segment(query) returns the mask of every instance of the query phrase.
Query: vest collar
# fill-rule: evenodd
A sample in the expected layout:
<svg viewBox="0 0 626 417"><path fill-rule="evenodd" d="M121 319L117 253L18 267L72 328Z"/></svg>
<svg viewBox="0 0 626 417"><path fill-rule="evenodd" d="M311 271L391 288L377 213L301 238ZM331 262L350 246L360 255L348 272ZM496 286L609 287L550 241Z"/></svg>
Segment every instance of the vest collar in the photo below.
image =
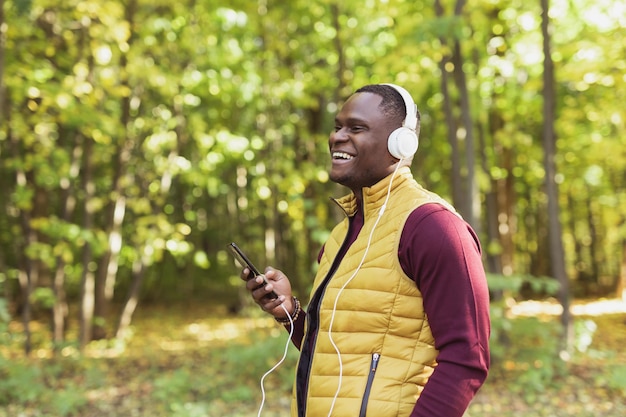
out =
<svg viewBox="0 0 626 417"><path fill-rule="evenodd" d="M368 217L369 213L379 210L385 201L389 186L393 173L392 173L375 184L370 187L366 187L362 188L364 217ZM336 199L332 199L345 213L348 217L352 217L358 210L359 203L354 193L351 193L340 198ZM413 177L410 169L407 165L399 168L393 180L391 191L393 192L400 187L409 181L413 181Z"/></svg>

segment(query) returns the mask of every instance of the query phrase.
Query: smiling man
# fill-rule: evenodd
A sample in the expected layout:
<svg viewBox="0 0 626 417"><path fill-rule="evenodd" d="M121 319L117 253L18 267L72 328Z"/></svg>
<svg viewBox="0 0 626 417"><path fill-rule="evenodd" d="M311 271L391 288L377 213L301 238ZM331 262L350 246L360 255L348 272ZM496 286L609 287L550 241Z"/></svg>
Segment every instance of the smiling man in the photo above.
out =
<svg viewBox="0 0 626 417"><path fill-rule="evenodd" d="M290 313L294 323L292 341L300 350L293 393L292 416L447 417L461 417L487 376L489 365L489 300L479 241L472 229L445 200L421 187L413 178L410 169L419 134L419 113L409 93L400 87L388 83L361 87L345 103L337 115L329 141L331 160L330 179L350 189L350 194L335 200L346 216L332 231L319 256L319 266L305 312L292 294L289 279L279 270L267 266L264 274L269 283L259 289L263 276L248 282L247 287L258 304L289 329L290 323L285 314ZM273 290L280 296L272 301L265 296Z"/></svg>
<svg viewBox="0 0 626 417"><path fill-rule="evenodd" d="M399 162L387 151L389 133L401 125L405 115L399 113L394 107L387 105L382 107L383 96L373 93L364 92L353 95L344 105L335 118L335 131L331 134L329 144L332 161L330 173L330 179L351 189L360 201L362 187L370 187L393 172L397 164L404 165L410 165L412 159L404 159Z"/></svg>

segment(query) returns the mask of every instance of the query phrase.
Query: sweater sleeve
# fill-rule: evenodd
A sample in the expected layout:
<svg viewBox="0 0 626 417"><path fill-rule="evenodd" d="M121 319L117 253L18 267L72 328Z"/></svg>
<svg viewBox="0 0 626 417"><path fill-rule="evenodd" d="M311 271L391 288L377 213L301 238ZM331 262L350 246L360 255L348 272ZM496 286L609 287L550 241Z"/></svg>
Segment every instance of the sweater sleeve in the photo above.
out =
<svg viewBox="0 0 626 417"><path fill-rule="evenodd" d="M297 349L300 350L302 342L304 335L304 330L306 317L306 313L303 309L299 316L294 322L294 326L293 333L291 339L292 342ZM285 328L288 332L290 329L289 324Z"/></svg>
<svg viewBox="0 0 626 417"><path fill-rule="evenodd" d="M451 212L437 204L427 204L418 208L410 215L402 233L399 249L399 257L401 265L406 274L414 279L423 296L425 309L438 351L437 365L415 405L411 417L462 417L475 394L486 379L489 367L489 343L490 328L488 291L478 238L468 224Z"/></svg>

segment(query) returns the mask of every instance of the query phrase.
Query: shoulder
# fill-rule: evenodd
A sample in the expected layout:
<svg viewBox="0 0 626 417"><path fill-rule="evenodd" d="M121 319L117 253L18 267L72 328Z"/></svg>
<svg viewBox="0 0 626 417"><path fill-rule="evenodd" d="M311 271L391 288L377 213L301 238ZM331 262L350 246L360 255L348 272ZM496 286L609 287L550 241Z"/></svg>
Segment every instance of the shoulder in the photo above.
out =
<svg viewBox="0 0 626 417"><path fill-rule="evenodd" d="M415 280L421 291L427 282L448 282L445 278L458 279L464 276L468 271L482 268L480 241L471 226L460 217L443 206L436 203L429 203L414 209L409 216L401 234L398 250L398 258L403 269L408 276Z"/></svg>
<svg viewBox="0 0 626 417"><path fill-rule="evenodd" d="M437 203L427 203L416 208L409 214L404 230L409 231L417 229L423 232L434 228L437 230L443 228L452 227L471 228L467 222L458 214L441 204Z"/></svg>
<svg viewBox="0 0 626 417"><path fill-rule="evenodd" d="M436 250L440 250L443 246L452 250L461 246L465 247L469 245L472 246L480 253L480 243L478 238L471 226L458 215L439 203L428 203L420 206L413 210L408 217L403 229L401 238L400 245L406 247L410 245L414 250L420 248L427 251Z"/></svg>

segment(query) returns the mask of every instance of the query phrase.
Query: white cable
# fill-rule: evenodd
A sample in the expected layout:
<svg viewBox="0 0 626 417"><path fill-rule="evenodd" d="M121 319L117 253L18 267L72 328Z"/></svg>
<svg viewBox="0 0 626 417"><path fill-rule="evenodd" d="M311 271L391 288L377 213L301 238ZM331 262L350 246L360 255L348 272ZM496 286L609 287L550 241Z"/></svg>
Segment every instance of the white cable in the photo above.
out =
<svg viewBox="0 0 626 417"><path fill-rule="evenodd" d="M341 388L342 382L343 366L341 357L341 353L332 336L332 331L338 299L343 291L354 278L362 266L369 250L374 232L386 208L387 203L390 197L391 187L395 176L401 164L402 158L401 158L396 167L390 180L387 192L386 198L378 214L378 216L371 230L366 248L359 264L351 276L343 285L340 289L335 299L328 332L329 339L337 354L339 365L339 374L338 387L332 401L328 416L331 417L332 413Z"/></svg>
<svg viewBox="0 0 626 417"><path fill-rule="evenodd" d="M257 417L260 417L263 408L265 403L266 395L264 387L264 381L266 377L270 374L283 363L286 358L291 339L293 335L294 329L294 324L293 320L291 316L283 304L279 305L281 306L287 315L288 320L289 318L290 327L289 336L287 340L282 358L270 369L261 377L260 383L262 394L262 400L258 412Z"/></svg>

